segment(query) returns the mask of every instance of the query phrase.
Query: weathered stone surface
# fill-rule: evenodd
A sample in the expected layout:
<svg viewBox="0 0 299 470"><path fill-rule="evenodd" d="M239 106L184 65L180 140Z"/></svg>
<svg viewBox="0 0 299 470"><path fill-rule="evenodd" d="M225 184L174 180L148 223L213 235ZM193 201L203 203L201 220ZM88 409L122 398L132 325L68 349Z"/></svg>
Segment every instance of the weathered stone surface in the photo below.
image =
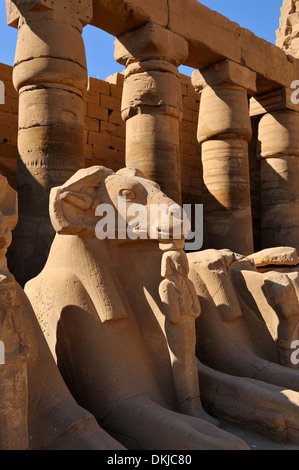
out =
<svg viewBox="0 0 299 470"><path fill-rule="evenodd" d="M203 180L205 186L203 191L204 205L204 222L207 233L207 242L211 247L226 248L238 247L240 252L249 254L253 252L253 241L251 215L251 206L249 186L249 170L247 153L248 151L248 146L245 140L230 139L226 139L208 140L202 144Z"/></svg>
<svg viewBox="0 0 299 470"><path fill-rule="evenodd" d="M297 41L298 5L290 0L283 3L278 44L283 50L265 41L194 0L122 0L6 0L9 24L19 29L13 81L20 97L18 147L20 154L18 173L21 215L13 249L17 262L15 270L22 282L39 272L47 257L54 230L48 216L48 200L51 187L51 218L56 234L46 268L26 286L40 324L67 385L83 409L78 407L63 383L41 333L26 295L8 271L5 255L16 220L8 218L15 210L15 196L4 183L0 229L4 231L0 254L0 332L7 348L7 364L0 364L0 448L64 449L79 448L123 448L100 429L91 413L125 445L138 449L248 449L244 442L218 428L218 420L205 412L209 409L219 418L264 430L270 437L299 446L299 407L298 366L294 359L293 345L299 342L298 207L298 112L291 97L293 80L298 79ZM178 241L173 239L178 217L171 220L171 233L166 238L159 216L155 219L159 239L138 238L137 234L150 235L140 218L128 237L121 222L132 229L133 212L121 220L118 195L127 196L126 209L143 207L148 215L152 203L160 202L169 207L181 200L181 160L189 167L182 180L185 189L193 180L203 191L203 201L196 195L192 201L205 203L205 239L213 247L226 249L185 254L183 233ZM81 28L90 21L117 36L115 58L126 67L124 73L105 82L89 79L88 101L83 102L88 78ZM118 237L99 240L96 236L99 203L116 212ZM124 158L124 132L120 116L126 123L126 168L116 173L101 166L76 172L80 167L92 165L99 156L111 168L119 168ZM194 66L193 82L198 98L178 72L179 64ZM256 240L271 250L254 253L251 206L254 202ZM0 134L5 142L10 128L4 121ZM198 144L193 128L199 109ZM7 113L1 113L1 125Z"/></svg>
<svg viewBox="0 0 299 470"><path fill-rule="evenodd" d="M214 410L218 416L226 417L232 389L238 394L237 406L233 406L231 411L235 416L235 422L249 422L261 425L271 435L274 430L276 438L296 442L298 438L298 431L288 432L288 421L298 429L298 389L298 371L289 359L293 349L290 346L291 341L298 338L298 273L286 274L269 272L264 274L257 272L251 260L226 250L205 250L201 252L189 254L190 276L200 300L202 311L197 321L197 355L200 360L199 371L203 402ZM250 400L250 409L242 409L240 395L245 401ZM263 414L258 411L261 403L264 410L275 409L275 415L267 412ZM284 397L292 397L292 403Z"/></svg>
<svg viewBox="0 0 299 470"><path fill-rule="evenodd" d="M273 91L251 97L250 102L250 116L252 117L274 112L282 110L289 110L298 111L298 104L292 102L292 96L291 96L295 89L285 87L284 88L280 88Z"/></svg>
<svg viewBox="0 0 299 470"><path fill-rule="evenodd" d="M18 27L18 23L21 16L26 16L30 12L37 12L37 17L44 13L47 15L47 10L52 10L53 16L57 15L57 17L63 18L65 23L67 23L69 15L76 15L79 21L83 24L89 23L91 21L93 14L93 6L91 0L14 0L6 0L7 21L10 26Z"/></svg>
<svg viewBox="0 0 299 470"><path fill-rule="evenodd" d="M4 357L0 364L0 450L44 450L59 449L78 450L123 449L121 445L100 429L93 416L78 406L65 385L54 361L27 297L8 269L5 255L12 238L11 233L17 222L17 194L9 186L6 179L0 173L0 339L3 346Z"/></svg>
<svg viewBox="0 0 299 470"><path fill-rule="evenodd" d="M18 28L19 28L13 76L14 85L19 94L19 123L18 146L19 153L17 186L20 196L20 219L16 233L15 263L15 274L22 285L41 270L45 263L54 234L49 221L48 210L49 192L52 187L65 181L76 171L84 165L84 104L83 97L87 87L87 68L81 28L92 14L92 1L74 2L67 0L50 2L20 2L17 12L8 1L8 12L13 23L14 14L19 14Z"/></svg>
<svg viewBox="0 0 299 470"><path fill-rule="evenodd" d="M262 159L261 164L261 226L262 248L268 248L278 246L290 246L299 249L298 240L298 216L299 212L297 175L299 167L298 156L299 146L298 135L299 113L287 110L274 111L263 116L259 125L259 136L260 148L257 156Z"/></svg>
<svg viewBox="0 0 299 470"><path fill-rule="evenodd" d="M57 233L46 267L41 274L26 285L26 291L34 306L41 326L62 373L76 400L90 410L102 424L131 444L133 449L219 449L223 448L246 449L245 443L208 422L213 420L201 409L196 366L192 352L194 343L186 336L186 330L194 329L195 318L199 312L198 300L189 298L189 282L186 278L186 259L182 250L184 238L173 240L174 229L181 219L171 217L169 236L164 238L160 219L152 221L159 228L158 239L131 240L124 231L130 222L128 212L124 214L125 228L116 224L116 237L99 240L96 236L97 217L93 216L96 205L110 202L116 211L120 210L118 195L127 194L127 210L133 203L141 204L149 215L151 204L174 204L154 183L144 178L139 170L125 168L116 173L103 167L93 167L78 172L64 185L51 191L51 218ZM176 283L177 301L182 317L178 328L169 325L169 282ZM186 370L177 367L176 360L172 367L169 348L173 348L174 331L177 344L182 344L177 359L184 362ZM191 415L179 413L180 406ZM179 373L179 385L172 377ZM139 224L136 228L136 234L143 229ZM188 395L190 406L184 403ZM164 252L167 259L161 264ZM167 291L163 289L167 278ZM88 194L82 190L88 186ZM143 230L154 228L147 225ZM172 265L172 275L168 270Z"/></svg>
<svg viewBox="0 0 299 470"><path fill-rule="evenodd" d="M242 254L249 254L254 251L253 242L248 151L248 143L252 136L252 130L248 105L248 90L242 86L254 87L255 75L241 68L238 75L239 67L225 61L202 71L193 72L192 82L201 96L197 137L202 146L203 181L205 186L203 194L205 227L207 240L205 247L224 248L231 248ZM241 229L244 235L242 238L238 237ZM232 81L237 80L237 85Z"/></svg>
<svg viewBox="0 0 299 470"><path fill-rule="evenodd" d="M240 87L236 86L208 87L204 89L201 95L201 101L199 117L198 132L198 141L201 143L209 139L222 138L226 136L230 138L240 138L249 141L252 134L251 124L249 114L247 98L247 91Z"/></svg>
<svg viewBox="0 0 299 470"><path fill-rule="evenodd" d="M183 64L199 70L226 58L247 67L258 74L258 92L270 91L280 86L289 87L292 80L298 79L298 60L290 61L284 52L274 45L256 36L251 32L230 21L225 17L194 0L174 0L169 3L169 11L167 1L159 2L158 8L156 1L143 2L142 0L109 1L105 0L94 0L94 16L91 24L99 27L116 36L129 32L143 25L150 18L159 25L165 27L187 40L189 48L189 53Z"/></svg>
<svg viewBox="0 0 299 470"><path fill-rule="evenodd" d="M277 266L286 265L295 265L299 264L299 259L298 254L296 249L291 247L278 247L266 249L248 256L248 259L254 261L256 267L259 267L271 265L279 265Z"/></svg>
<svg viewBox="0 0 299 470"><path fill-rule="evenodd" d="M131 167L136 167L140 169L146 177L153 181L157 182L167 195L172 195L176 202L180 202L181 198L180 191L180 157L178 135L179 137L179 125L178 121L175 117L162 114L156 114L139 114L126 121L126 164Z"/></svg>
<svg viewBox="0 0 299 470"><path fill-rule="evenodd" d="M227 59L209 67L194 71L192 75L192 82L197 92L199 92L208 85L213 88L225 84L237 85L247 90L247 94L253 94L257 92L256 77L256 73L251 70Z"/></svg>
<svg viewBox="0 0 299 470"><path fill-rule="evenodd" d="M168 11L168 4L167 0L151 0L150 3L146 3L142 0L131 0L127 1L119 0L93 0L93 18L91 24L117 37L122 34L129 32L145 24L148 20L150 18L154 23L163 27L167 27L169 22Z"/></svg>
<svg viewBox="0 0 299 470"><path fill-rule="evenodd" d="M127 66L130 62L135 62L147 60L163 60L174 64L178 67L183 62L188 54L188 43L183 37L176 34L170 30L157 25L150 21L143 26L129 33L119 36L115 42L115 60Z"/></svg>
<svg viewBox="0 0 299 470"><path fill-rule="evenodd" d="M143 114L148 110L152 110L152 113L159 112L159 114L170 115L181 120L183 113L183 108L180 82L178 76L170 73L148 69L147 71L133 74L125 78L125 88L123 95L121 109L124 121L140 113L140 110Z"/></svg>
<svg viewBox="0 0 299 470"><path fill-rule="evenodd" d="M179 131L179 122L183 116L182 91L177 67L188 54L188 45L185 39L165 29L150 22L130 33L120 36L115 43L115 57L118 62L127 65L124 82L122 102L122 116L126 123L126 166L131 167L136 167L148 178L158 183L166 194L178 203L181 203L180 164Z"/></svg>
<svg viewBox="0 0 299 470"><path fill-rule="evenodd" d="M164 327L169 350L178 406L179 411L185 414L202 417L203 411L199 395L199 386L197 364L196 357L194 353L196 346L195 319L199 317L201 309L193 284L188 278L189 268L187 256L183 250L177 250L164 253L161 264L161 274L163 278L159 286L159 293L162 303L162 312L165 317ZM211 420L207 414L207 420Z"/></svg>
<svg viewBox="0 0 299 470"><path fill-rule="evenodd" d="M288 54L299 59L299 13L298 2L295 0L283 0L283 5L281 9L281 16L280 21L279 28L276 32L276 38L277 36L276 45Z"/></svg>
<svg viewBox="0 0 299 470"><path fill-rule="evenodd" d="M299 137L297 132L299 123L299 113L290 111L278 111L267 114L261 118L259 129L259 139L261 143L261 155L262 157L291 156L299 156Z"/></svg>

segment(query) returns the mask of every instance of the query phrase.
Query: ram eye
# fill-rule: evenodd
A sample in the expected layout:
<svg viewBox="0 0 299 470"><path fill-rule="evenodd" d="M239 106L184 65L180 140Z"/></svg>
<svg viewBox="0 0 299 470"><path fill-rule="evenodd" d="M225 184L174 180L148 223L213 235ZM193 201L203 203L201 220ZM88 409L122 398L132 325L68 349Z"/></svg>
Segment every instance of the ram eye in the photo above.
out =
<svg viewBox="0 0 299 470"><path fill-rule="evenodd" d="M136 199L136 196L134 191L129 189L124 189L120 191L120 195L123 197L124 197L129 200L133 200Z"/></svg>

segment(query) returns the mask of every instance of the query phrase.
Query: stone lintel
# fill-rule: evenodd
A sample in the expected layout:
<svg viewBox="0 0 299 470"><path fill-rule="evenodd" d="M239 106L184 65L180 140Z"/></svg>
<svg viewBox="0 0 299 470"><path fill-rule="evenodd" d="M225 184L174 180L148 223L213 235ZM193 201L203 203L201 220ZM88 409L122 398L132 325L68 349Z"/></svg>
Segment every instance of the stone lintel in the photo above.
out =
<svg viewBox="0 0 299 470"><path fill-rule="evenodd" d="M296 90L286 87L282 88L278 89L252 97L250 100L250 116L252 117L269 113L277 111L286 110L296 111L299 112L299 103L292 102L292 95ZM296 98L298 101L298 92Z"/></svg>
<svg viewBox="0 0 299 470"><path fill-rule="evenodd" d="M255 94L257 90L256 80L257 74L249 69L227 59L200 70L194 71L192 75L192 84L198 93L208 86L212 88L223 85L237 85L247 90L249 94Z"/></svg>
<svg viewBox="0 0 299 470"><path fill-rule="evenodd" d="M123 65L127 65L134 62L153 60L161 60L169 62L177 66L181 65L188 56L188 43L183 37L159 25L148 22L139 28L118 37L115 42L115 52L114 54L115 60Z"/></svg>

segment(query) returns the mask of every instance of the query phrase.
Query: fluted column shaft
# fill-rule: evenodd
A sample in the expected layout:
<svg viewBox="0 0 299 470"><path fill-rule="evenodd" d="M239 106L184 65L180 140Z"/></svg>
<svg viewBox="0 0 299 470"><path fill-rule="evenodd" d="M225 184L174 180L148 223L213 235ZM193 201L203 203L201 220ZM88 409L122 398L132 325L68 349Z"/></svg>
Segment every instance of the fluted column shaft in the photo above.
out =
<svg viewBox="0 0 299 470"><path fill-rule="evenodd" d="M211 248L220 249L227 248L244 255L254 252L253 242L248 151L248 144L252 135L248 101L248 92L255 92L256 80L256 74L231 61L226 60L215 65L193 73L192 80L194 87L201 95L201 99L198 128L198 140L202 145L202 155L204 190L204 215L206 240L205 244Z"/></svg>
<svg viewBox="0 0 299 470"><path fill-rule="evenodd" d="M261 175L260 179L261 189L261 228L262 248L277 246L291 246L299 250L299 187L298 183L299 167L299 113L289 109L282 109L265 114L261 119L259 126L259 134L261 165Z"/></svg>
<svg viewBox="0 0 299 470"><path fill-rule="evenodd" d="M118 38L115 43L115 56L116 60L126 66L122 102L122 116L126 124L126 166L137 168L142 171L147 178L157 182L165 193L179 203L181 202L180 165L179 124L183 114L182 98L178 67L187 56L188 52L188 46L185 39L162 27L148 23L140 28Z"/></svg>
<svg viewBox="0 0 299 470"><path fill-rule="evenodd" d="M19 94L19 121L18 148L20 157L18 162L17 185L19 200L19 223L15 233L14 255L16 260L14 270L16 277L22 284L40 271L45 263L54 232L51 225L48 213L49 192L52 187L64 183L75 171L84 166L84 108L83 97L87 87L87 69L84 45L81 33L83 25L89 22L92 16L92 0L73 1L69 0L36 0L29 3L21 0L17 9L12 1L7 2L8 24L19 28L13 76L14 85Z"/></svg>

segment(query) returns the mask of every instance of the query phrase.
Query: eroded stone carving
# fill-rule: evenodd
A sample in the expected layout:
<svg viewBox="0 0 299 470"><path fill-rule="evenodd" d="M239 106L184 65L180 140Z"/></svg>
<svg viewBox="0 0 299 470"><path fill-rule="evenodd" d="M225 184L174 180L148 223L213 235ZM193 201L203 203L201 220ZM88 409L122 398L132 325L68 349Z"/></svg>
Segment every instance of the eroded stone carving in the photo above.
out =
<svg viewBox="0 0 299 470"><path fill-rule="evenodd" d="M297 305L293 298L285 295L285 288L290 289L291 284L287 274L282 274L283 278L278 278L276 272L259 273L251 260L228 250L206 250L202 252L189 254L190 278L194 284L201 304L202 314L197 321L197 355L201 362L198 363L203 403L220 416L245 424L251 422L266 429L277 438L290 440L298 444L298 391L299 375L298 371L285 366L287 362L289 341L297 332ZM238 407L234 409L232 396L238 393ZM243 405L250 399L250 410ZM280 330L279 326L282 317L285 323ZM269 282L270 288L265 288Z"/></svg>
<svg viewBox="0 0 299 470"><path fill-rule="evenodd" d="M178 372L181 380L187 379L183 389L176 390L169 348L186 364L190 359L192 345L188 344L185 356L175 349L173 319L181 327L192 330L192 323L199 312L198 302L187 295L189 282L186 278L187 264L182 251L183 239L154 240L109 239L99 240L95 237L95 226L98 220L94 215L97 204L110 203L116 210L118 195L126 194L128 207L133 201L149 209L152 203L174 204L160 190L156 184L142 177L140 173L128 168L115 173L101 166L78 171L66 184L51 191L51 219L57 233L46 266L39 276L26 284L26 291L34 307L45 335L68 387L78 402L92 413L105 429L113 433L131 449L248 449L247 445L237 437L227 433L208 421L208 417L202 412L200 418L176 412L179 407L178 401L190 394L188 378L184 377L182 367ZM185 331L181 331L178 338L181 348L186 345ZM198 395L197 380L192 369L191 387L196 386L195 394ZM170 290L179 288L176 298L169 297ZM180 297L186 304L186 311L180 308ZM172 230L178 221L171 219Z"/></svg>
<svg viewBox="0 0 299 470"><path fill-rule="evenodd" d="M3 346L4 360L0 362L0 450L50 449L122 449L121 445L101 430L93 416L82 408L78 406L66 387L52 357L27 297L8 270L5 254L11 240L11 233L17 222L17 201L16 192L10 188L5 178L0 174L0 339Z"/></svg>
<svg viewBox="0 0 299 470"><path fill-rule="evenodd" d="M232 434L223 433L199 407L188 406L184 411L194 416L176 412L187 398L200 391L200 397L205 407L218 417L266 432L271 436L298 444L299 419L298 415L299 393L296 387L298 372L279 364L277 347L266 341L270 326L263 318L253 341L244 309L239 304L238 272L246 270L259 276L251 260L224 250L220 251L212 250L188 255L191 268L189 278L194 284L201 306L202 313L197 320L197 366L199 374L200 390L196 383L192 355L192 325L200 310L190 283L186 281L188 268L182 248L182 240L141 240L122 239L96 240L94 233L96 222L95 209L98 204L110 202L117 209L117 197L124 193L129 196L128 207L132 201L149 207L151 203L171 202L154 183L143 178L140 173L128 168L115 173L102 167L95 167L80 171L63 186L53 189L51 195L51 219L57 233L47 264L41 274L27 284L26 291L36 309L40 323L66 382L78 402L94 414L104 428L116 434L121 442L126 442L129 448L182 448L186 449L221 448L247 448ZM184 328L191 334L191 341L183 355L182 350L186 344ZM158 416L160 433L151 432ZM175 356L186 365L180 369L176 369ZM176 325L183 326L174 342ZM173 429L176 429L176 441L169 439ZM191 373L188 381L182 369ZM48 288L47 294L44 288L46 279ZM116 370L118 386L114 383ZM184 378L184 385L176 385Z"/></svg>
<svg viewBox="0 0 299 470"><path fill-rule="evenodd" d="M285 289L295 294L294 287L288 274L271 272L267 273L259 273L250 259L232 253L228 250L207 250L203 252L188 255L191 272L190 277L193 281L201 303L203 313L197 322L199 338L198 345L201 356L209 358L209 365L227 373L255 378L274 384L287 387L293 390L298 390L298 373L280 365L279 348L279 339L287 341L294 335L294 329L298 319L294 320L297 314L294 297L285 298ZM284 320L289 325L282 328L280 322ZM212 348L207 345L217 343L217 348Z"/></svg>
<svg viewBox="0 0 299 470"><path fill-rule="evenodd" d="M195 353L196 344L195 325L195 320L200 314L200 305L193 284L188 278L189 268L187 256L183 250L164 252L162 259L161 274L164 279L159 286L159 292L163 307L162 312L165 316L164 329L170 353L171 363L173 373L175 390L178 403L178 408L181 412L195 416L203 417L203 411L200 399L200 393L196 358Z"/></svg>
<svg viewBox="0 0 299 470"><path fill-rule="evenodd" d="M15 283L13 276L3 271L0 274L0 336L3 346L3 363L0 367L0 387L1 395L0 418L0 450L21 450L25 449L29 446L28 423L27 415L28 411L28 389L27 362L29 355L29 347L26 332L21 329L22 311L22 307L17 300L17 295Z"/></svg>
<svg viewBox="0 0 299 470"><path fill-rule="evenodd" d="M76 171L84 166L84 95L87 89L87 68L84 45L81 33L84 25L91 20L93 7L92 0L17 0L6 0L8 24L18 28L18 35L13 73L13 84L19 95L18 158L17 185L20 205L19 222L14 235L14 273L21 285L40 272L44 265L55 233L49 219L48 211L49 193L52 187L63 183Z"/></svg>

